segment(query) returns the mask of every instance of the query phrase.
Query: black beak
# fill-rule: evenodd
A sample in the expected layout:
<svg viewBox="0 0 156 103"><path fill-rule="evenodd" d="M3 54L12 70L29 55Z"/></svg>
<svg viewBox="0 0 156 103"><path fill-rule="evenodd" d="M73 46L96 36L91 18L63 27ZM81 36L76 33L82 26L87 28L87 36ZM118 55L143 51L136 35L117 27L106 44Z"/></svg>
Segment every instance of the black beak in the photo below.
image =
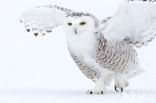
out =
<svg viewBox="0 0 156 103"><path fill-rule="evenodd" d="M75 32L76 35L77 33L77 29L76 28L74 32Z"/></svg>

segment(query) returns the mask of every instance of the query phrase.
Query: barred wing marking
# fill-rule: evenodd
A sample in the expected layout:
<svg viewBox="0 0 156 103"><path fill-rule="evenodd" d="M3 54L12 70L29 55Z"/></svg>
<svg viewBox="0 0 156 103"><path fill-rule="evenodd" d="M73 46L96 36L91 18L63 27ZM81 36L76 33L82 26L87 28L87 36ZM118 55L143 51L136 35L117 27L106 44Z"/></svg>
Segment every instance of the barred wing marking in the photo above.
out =
<svg viewBox="0 0 156 103"><path fill-rule="evenodd" d="M106 38L107 39L113 41L125 41L137 47L142 47L140 46L146 45L151 41L153 40L156 34L156 11L155 13L156 7L156 2L155 2L151 0L127 0L127 1L122 3L119 8L115 14L105 25L106 25L102 32Z"/></svg>
<svg viewBox="0 0 156 103"><path fill-rule="evenodd" d="M26 29L28 32L32 31L36 37L39 34L45 35L47 33L52 32L53 28L63 24L63 23L66 18L66 16L73 12L72 10L61 7L54 5L55 6L51 5L47 5L49 6L42 6L31 9L23 14L20 20L24 25Z"/></svg>

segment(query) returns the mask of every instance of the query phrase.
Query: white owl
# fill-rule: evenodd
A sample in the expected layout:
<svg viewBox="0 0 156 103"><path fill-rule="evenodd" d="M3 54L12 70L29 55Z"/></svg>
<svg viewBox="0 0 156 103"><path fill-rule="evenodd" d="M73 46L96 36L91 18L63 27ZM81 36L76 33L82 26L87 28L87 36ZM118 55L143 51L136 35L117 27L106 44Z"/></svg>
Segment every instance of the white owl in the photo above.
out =
<svg viewBox="0 0 156 103"><path fill-rule="evenodd" d="M118 93L119 89L123 91L124 88L128 86L128 79L129 79L141 73L144 70L140 67L136 52L135 47L140 47L147 44L155 38L156 32L156 4L155 0L124 0L121 4L119 8L113 17L109 17L105 19L100 21L96 17L89 13L77 12L57 6L50 5L48 6L43 6L32 9L22 15L21 22L25 25L27 32L32 31L34 34L36 36L40 34L44 35L48 32L52 32L54 27L62 25L66 35L68 48L71 55L73 59L84 75L92 80L96 85L95 89L88 91L88 93L93 94L103 94L105 90L105 86L108 85L111 80L115 80L115 89Z"/></svg>

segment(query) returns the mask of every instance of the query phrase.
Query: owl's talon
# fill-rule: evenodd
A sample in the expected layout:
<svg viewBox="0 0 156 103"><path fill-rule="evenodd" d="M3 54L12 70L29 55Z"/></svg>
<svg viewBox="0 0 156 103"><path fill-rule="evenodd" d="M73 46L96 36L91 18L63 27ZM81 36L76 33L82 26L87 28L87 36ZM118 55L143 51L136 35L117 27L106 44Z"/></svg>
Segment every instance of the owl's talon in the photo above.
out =
<svg viewBox="0 0 156 103"><path fill-rule="evenodd" d="M115 86L115 91L118 92L119 92L119 89L118 91L117 86Z"/></svg>
<svg viewBox="0 0 156 103"><path fill-rule="evenodd" d="M121 88L121 92L123 92L124 88Z"/></svg>
<svg viewBox="0 0 156 103"><path fill-rule="evenodd" d="M88 91L88 94L92 95L93 94L102 94L100 95L104 94L104 91Z"/></svg>
<svg viewBox="0 0 156 103"><path fill-rule="evenodd" d="M118 92L119 92L119 89L118 91L117 86L115 86L115 91ZM121 89L120 87L121 92L121 94L124 90L123 86Z"/></svg>

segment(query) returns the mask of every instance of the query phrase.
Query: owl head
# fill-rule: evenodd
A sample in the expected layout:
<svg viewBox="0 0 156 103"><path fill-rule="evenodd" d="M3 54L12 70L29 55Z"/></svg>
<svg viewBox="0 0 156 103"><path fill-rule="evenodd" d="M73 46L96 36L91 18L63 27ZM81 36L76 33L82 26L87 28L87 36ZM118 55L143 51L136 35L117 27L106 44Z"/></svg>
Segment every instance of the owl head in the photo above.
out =
<svg viewBox="0 0 156 103"><path fill-rule="evenodd" d="M96 32L98 25L98 21L93 15L86 13L72 13L68 15L66 20L65 21L63 27L64 25L64 30L67 36L87 36L93 34L95 32Z"/></svg>

